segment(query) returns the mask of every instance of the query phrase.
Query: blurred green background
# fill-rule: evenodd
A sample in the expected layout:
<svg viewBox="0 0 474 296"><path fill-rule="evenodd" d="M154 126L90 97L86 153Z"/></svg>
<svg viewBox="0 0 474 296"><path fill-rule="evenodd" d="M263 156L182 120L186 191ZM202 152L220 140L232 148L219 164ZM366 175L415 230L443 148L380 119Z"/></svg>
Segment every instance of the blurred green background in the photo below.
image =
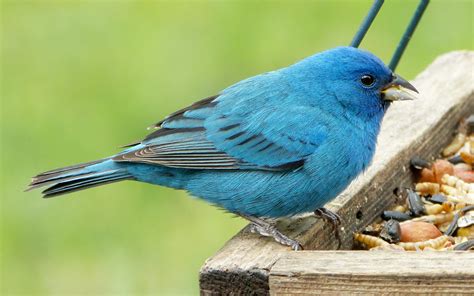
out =
<svg viewBox="0 0 474 296"><path fill-rule="evenodd" d="M194 1L190 2L112 1L3 1L1 34L1 151L1 295L95 295L196 294L198 290L198 271L204 260L217 250L246 223L179 191L131 182L119 183L48 200L41 199L39 191L23 193L31 176L41 171L103 157L119 151L117 147L141 138L146 134L145 128L176 109L210 95L243 78L287 65L314 53L335 46L348 44L372 1ZM473 1L444 1L432 1L397 71L410 80L438 55L454 49L473 49ZM361 47L371 50L387 62L418 1L387 1Z"/></svg>

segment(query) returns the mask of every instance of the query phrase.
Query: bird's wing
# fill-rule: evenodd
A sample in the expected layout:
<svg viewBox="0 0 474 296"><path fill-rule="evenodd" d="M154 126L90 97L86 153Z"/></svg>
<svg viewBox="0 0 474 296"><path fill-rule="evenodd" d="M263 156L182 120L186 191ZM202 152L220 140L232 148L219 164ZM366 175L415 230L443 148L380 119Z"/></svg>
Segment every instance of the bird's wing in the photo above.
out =
<svg viewBox="0 0 474 296"><path fill-rule="evenodd" d="M306 157L314 152L326 138L327 128L318 122L314 110L300 104L292 104L296 99L291 97L288 87L277 73L272 72L247 79L223 91L220 95L207 98L172 114L156 124L157 130L150 134L138 145L115 157L116 161L136 162L154 164L177 168L198 169L241 169L282 170L295 169L303 165Z"/></svg>

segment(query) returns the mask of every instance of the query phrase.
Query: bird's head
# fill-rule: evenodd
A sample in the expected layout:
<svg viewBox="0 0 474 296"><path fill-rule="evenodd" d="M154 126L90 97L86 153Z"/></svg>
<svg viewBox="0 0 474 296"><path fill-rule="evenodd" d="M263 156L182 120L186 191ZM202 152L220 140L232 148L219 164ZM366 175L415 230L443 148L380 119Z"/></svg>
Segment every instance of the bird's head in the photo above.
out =
<svg viewBox="0 0 474 296"><path fill-rule="evenodd" d="M410 100L415 99L418 92L409 82L394 73L377 57L369 52L351 47L339 47L315 55L306 61L302 61L303 66L311 72L313 77L323 83L324 87L331 95L337 99L338 103L348 111L364 117L370 117L383 114L392 101Z"/></svg>

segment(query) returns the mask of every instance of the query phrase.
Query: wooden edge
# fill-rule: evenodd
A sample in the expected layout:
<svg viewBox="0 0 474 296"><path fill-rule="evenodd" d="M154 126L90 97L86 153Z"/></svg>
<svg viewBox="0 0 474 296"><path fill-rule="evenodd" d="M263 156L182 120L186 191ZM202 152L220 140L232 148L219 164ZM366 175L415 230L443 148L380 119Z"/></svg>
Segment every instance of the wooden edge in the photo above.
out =
<svg viewBox="0 0 474 296"><path fill-rule="evenodd" d="M408 102L399 102L390 107L383 122L376 153L372 165L337 198L326 206L331 210L339 214L342 218L343 249L350 249L352 245L352 232L360 230L379 216L381 212L395 202L393 188L413 185L413 177L409 172L409 160L414 154L427 159L434 158L451 139L455 128L460 118L474 112L474 79L472 72L474 65L474 51L457 51L440 56L412 82L420 92L420 99ZM215 294L244 293L249 286L265 295L269 291L268 280L269 271L278 259L291 251L270 239L251 234L246 227L229 241L213 256L206 261L200 270L200 283L201 293L206 295ZM280 230L302 243L305 249L317 249L321 250L336 249L337 245L332 229L311 215L301 217L281 220L278 225Z"/></svg>
<svg viewBox="0 0 474 296"><path fill-rule="evenodd" d="M472 294L474 290L474 252L464 252L460 251L452 252L403 252L369 251L303 251L289 253L280 258L271 269L269 279L270 294L275 295L298 294L351 294L355 293L368 294L410 294L414 293L435 294Z"/></svg>

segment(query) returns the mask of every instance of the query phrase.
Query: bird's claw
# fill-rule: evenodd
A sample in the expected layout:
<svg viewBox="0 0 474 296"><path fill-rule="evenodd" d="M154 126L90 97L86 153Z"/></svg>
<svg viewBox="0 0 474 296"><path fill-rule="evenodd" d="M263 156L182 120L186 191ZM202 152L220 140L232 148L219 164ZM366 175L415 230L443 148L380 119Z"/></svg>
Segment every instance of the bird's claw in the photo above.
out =
<svg viewBox="0 0 474 296"><path fill-rule="evenodd" d="M295 245L294 243L291 247L293 251L299 251L304 250L302 246L302 245L295 241Z"/></svg>
<svg viewBox="0 0 474 296"><path fill-rule="evenodd" d="M339 215L323 207L315 210L314 213L318 218L322 218L323 219L331 224L335 233L336 239L338 240L338 244L337 249L341 248L342 243L339 226L341 225L341 219Z"/></svg>
<svg viewBox="0 0 474 296"><path fill-rule="evenodd" d="M273 237L274 240L283 245L289 246L295 251L303 250L302 245L298 241L294 240L283 234L273 225L264 220L253 217L242 216L251 221L249 228L250 232L259 234L263 236Z"/></svg>
<svg viewBox="0 0 474 296"><path fill-rule="evenodd" d="M341 219L339 215L323 207L315 210L314 213L316 216L324 219L329 221L334 225L335 225L339 226L341 223Z"/></svg>

